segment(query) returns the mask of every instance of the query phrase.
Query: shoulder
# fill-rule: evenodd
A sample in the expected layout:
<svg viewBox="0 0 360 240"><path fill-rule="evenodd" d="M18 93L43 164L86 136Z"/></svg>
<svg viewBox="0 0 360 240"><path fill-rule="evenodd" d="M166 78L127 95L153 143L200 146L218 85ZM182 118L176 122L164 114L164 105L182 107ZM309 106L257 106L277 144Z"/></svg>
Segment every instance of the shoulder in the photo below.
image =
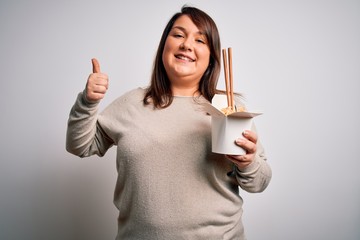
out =
<svg viewBox="0 0 360 240"><path fill-rule="evenodd" d="M106 107L102 114L106 114L110 112L125 110L131 106L137 105L138 106L143 105L143 100L145 92L145 90L146 89L138 87L140 88L133 89L125 93L117 98Z"/></svg>
<svg viewBox="0 0 360 240"><path fill-rule="evenodd" d="M139 88L136 88L124 93L122 96L118 97L115 101L118 101L124 99L143 99L145 92L145 88L137 87Z"/></svg>
<svg viewBox="0 0 360 240"><path fill-rule="evenodd" d="M133 89L125 93L113 101L110 105L114 105L128 103L133 104L140 103L138 102L142 103L145 94L145 90L146 89L138 87L140 88Z"/></svg>

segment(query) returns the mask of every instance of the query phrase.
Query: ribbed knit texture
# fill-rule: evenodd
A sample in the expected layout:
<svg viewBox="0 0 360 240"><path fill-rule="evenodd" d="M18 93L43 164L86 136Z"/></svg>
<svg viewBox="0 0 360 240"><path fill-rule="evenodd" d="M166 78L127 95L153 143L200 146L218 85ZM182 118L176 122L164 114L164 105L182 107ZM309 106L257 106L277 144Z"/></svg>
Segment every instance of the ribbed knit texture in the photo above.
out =
<svg viewBox="0 0 360 240"><path fill-rule="evenodd" d="M114 195L114 203L119 210L117 239L162 239L166 240L175 239L245 239L242 221L242 200L239 194L239 187L251 192L258 192L265 189L271 179L271 171L265 160L262 146L259 143L255 161L244 171L234 170L234 165L223 155L211 153L211 117L203 111L200 102L206 101L202 98L184 97L174 97L173 103L166 109L154 109L152 105L144 106L142 102L144 90L139 88L127 93L110 104L101 114L97 114L97 104L87 103L81 92L70 114L67 135L67 150L83 158L95 154L102 156L113 145L117 145L117 165L118 177Z"/></svg>

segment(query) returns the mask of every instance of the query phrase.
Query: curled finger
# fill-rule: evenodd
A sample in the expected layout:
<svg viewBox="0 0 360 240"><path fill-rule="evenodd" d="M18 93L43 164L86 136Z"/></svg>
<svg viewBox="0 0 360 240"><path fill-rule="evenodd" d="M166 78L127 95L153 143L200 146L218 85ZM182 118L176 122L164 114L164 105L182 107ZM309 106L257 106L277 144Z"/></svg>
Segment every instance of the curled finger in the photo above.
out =
<svg viewBox="0 0 360 240"><path fill-rule="evenodd" d="M239 138L235 140L235 143L239 146L243 148L247 153L255 153L257 149L256 145L257 144L247 139L241 138Z"/></svg>
<svg viewBox="0 0 360 240"><path fill-rule="evenodd" d="M249 130L245 130L242 134L245 138L254 143L257 143L258 136L257 136L256 132Z"/></svg>

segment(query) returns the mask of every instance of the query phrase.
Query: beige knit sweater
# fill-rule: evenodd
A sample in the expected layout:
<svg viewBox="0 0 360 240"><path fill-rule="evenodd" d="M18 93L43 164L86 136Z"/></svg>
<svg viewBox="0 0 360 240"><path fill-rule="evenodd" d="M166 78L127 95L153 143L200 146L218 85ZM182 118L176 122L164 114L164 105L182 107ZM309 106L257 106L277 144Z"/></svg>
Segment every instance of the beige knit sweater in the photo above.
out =
<svg viewBox="0 0 360 240"><path fill-rule="evenodd" d="M81 157L85 157L96 154L102 157L111 146L117 145L117 168L118 176L114 194L114 204L119 210L117 239L162 239L166 240L175 239L245 239L242 221L242 199L239 194L239 186L249 192L262 192L267 186L271 177L271 171L267 163L262 147L259 142L255 161L245 170L240 171L223 155L211 153L211 117L202 110L200 102L206 100L202 98L184 97L174 97L173 103L166 109L155 109L151 106L143 106L144 89L138 88L127 93L117 99L100 114L97 113L98 104L88 103L81 92L71 111L68 123L66 148L70 152Z"/></svg>

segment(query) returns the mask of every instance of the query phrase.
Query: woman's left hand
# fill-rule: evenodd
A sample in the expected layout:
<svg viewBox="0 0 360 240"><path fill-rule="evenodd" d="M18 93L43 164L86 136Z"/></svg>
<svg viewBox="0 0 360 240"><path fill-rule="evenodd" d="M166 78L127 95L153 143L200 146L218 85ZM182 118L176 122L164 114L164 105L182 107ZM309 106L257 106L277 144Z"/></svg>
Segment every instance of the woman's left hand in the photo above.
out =
<svg viewBox="0 0 360 240"><path fill-rule="evenodd" d="M240 170L244 169L249 165L251 164L255 157L255 154L257 149L256 145L257 141L257 135L254 131L246 130L241 134L245 137L243 138L239 138L235 140L235 142L238 146L243 148L246 152L246 154L244 155L226 155L230 161L232 161L239 169Z"/></svg>

